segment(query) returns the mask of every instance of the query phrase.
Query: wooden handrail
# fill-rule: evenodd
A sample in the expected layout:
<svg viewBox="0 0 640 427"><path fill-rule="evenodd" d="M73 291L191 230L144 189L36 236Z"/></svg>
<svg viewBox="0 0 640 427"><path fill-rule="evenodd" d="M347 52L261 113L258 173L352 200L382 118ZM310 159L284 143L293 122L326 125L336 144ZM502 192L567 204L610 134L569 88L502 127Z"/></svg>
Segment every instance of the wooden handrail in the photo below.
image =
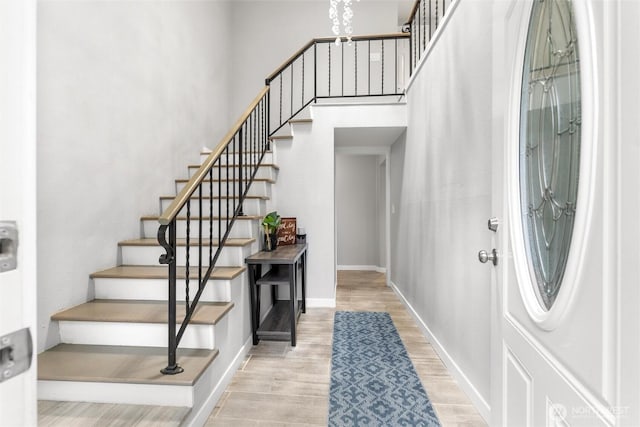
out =
<svg viewBox="0 0 640 427"><path fill-rule="evenodd" d="M407 20L404 25L411 24L411 22L412 22L419 7L419 5L421 0L416 0L413 7L408 19Z"/></svg>
<svg viewBox="0 0 640 427"><path fill-rule="evenodd" d="M247 108L234 125L203 163L198 170L180 192L158 219L160 225L168 225L178 214L205 178L216 161L221 155L233 138L256 107L269 91L269 87L265 86Z"/></svg>
<svg viewBox="0 0 640 427"><path fill-rule="evenodd" d="M336 38L334 37L324 37L322 38L314 38L297 51L288 59L266 78L266 83L268 86L273 79L274 79L308 49L316 43L325 43L334 42ZM402 38L407 38L411 35L407 33L390 33L388 34L369 35L353 36L351 37L352 41L371 40L378 40ZM341 37L343 42L347 41L346 37Z"/></svg>
<svg viewBox="0 0 640 427"><path fill-rule="evenodd" d="M271 81L287 67L293 62L310 47L315 43L315 39L314 38L297 51L288 59L272 73L266 78L266 84L269 85Z"/></svg>

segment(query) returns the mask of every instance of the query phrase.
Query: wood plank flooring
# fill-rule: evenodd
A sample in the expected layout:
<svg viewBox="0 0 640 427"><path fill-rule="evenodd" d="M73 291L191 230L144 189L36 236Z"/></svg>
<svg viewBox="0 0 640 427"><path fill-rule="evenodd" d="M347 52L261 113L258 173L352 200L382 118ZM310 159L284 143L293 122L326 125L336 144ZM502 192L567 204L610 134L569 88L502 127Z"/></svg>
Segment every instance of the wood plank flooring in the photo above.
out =
<svg viewBox="0 0 640 427"><path fill-rule="evenodd" d="M286 342L262 341L252 349L245 363L237 373L207 422L206 426L280 426L309 425L326 426L327 422L333 320L334 310L369 311L384 311L389 312L426 390L444 427L455 426L486 426L485 422L448 372L407 311L391 289L386 286L384 274L374 272L338 271L337 309L309 309L300 318L297 337L298 345L294 348Z"/></svg>
<svg viewBox="0 0 640 427"><path fill-rule="evenodd" d="M336 309L309 309L300 318L298 326L298 344L294 349L288 342L262 341L252 349L208 419L206 426L282 426L309 425L326 426L327 421L333 318L335 310L372 311L386 311L390 313L425 388L444 427L486 426L484 421L448 372L409 314L390 288L385 285L383 274L372 272L339 271ZM178 426L185 413L172 413L173 408L158 408L142 406L52 402L39 402L39 426L66 426L71 425L96 426L117 425L128 426L151 425ZM121 408L122 416L116 418L118 411L114 406Z"/></svg>

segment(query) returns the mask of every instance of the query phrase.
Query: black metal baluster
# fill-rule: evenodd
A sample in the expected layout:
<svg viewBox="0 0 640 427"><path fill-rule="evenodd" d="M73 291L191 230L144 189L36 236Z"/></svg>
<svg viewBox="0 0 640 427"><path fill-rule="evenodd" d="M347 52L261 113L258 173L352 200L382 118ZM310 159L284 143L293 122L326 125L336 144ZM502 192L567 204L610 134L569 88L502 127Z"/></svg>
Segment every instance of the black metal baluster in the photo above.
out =
<svg viewBox="0 0 640 427"><path fill-rule="evenodd" d="M385 41L383 38L381 41L381 94L384 95L384 57L385 59L384 51L384 47Z"/></svg>
<svg viewBox="0 0 640 427"><path fill-rule="evenodd" d="M314 79L314 101L317 100L317 74L318 76L317 69L317 44L318 43L314 42L314 73L313 75Z"/></svg>
<svg viewBox="0 0 640 427"><path fill-rule="evenodd" d="M426 39L426 2L425 0L421 0L422 5L423 9L423 20L424 24L423 25L425 30L423 30L423 49L426 49L427 42Z"/></svg>
<svg viewBox="0 0 640 427"><path fill-rule="evenodd" d="M416 16L415 14L414 20L417 20L416 32L415 36L416 38L417 46L416 53L417 57L416 66L419 61L421 57L422 49L421 42L420 44L421 36L420 38L421 33L424 33L425 29L421 27L421 21L420 17L421 13L419 6L416 11Z"/></svg>
<svg viewBox="0 0 640 427"><path fill-rule="evenodd" d="M268 99L267 106L265 121L266 121L265 130L266 133L265 142L267 146L267 149L270 149L270 141L271 117L271 92L270 89L267 95Z"/></svg>
<svg viewBox="0 0 640 427"><path fill-rule="evenodd" d="M358 43L357 40L354 44L354 64L355 78L354 76L355 82L355 86L354 95L357 96L358 94L357 86L358 82L358 66L357 53Z"/></svg>
<svg viewBox="0 0 640 427"><path fill-rule="evenodd" d="M198 188L199 199L198 206L199 223L198 232L198 288L202 287L202 269L203 265L202 258L203 260L202 245L202 233L203 215L203 211L202 200L203 192L202 188L203 184L200 184ZM212 183L208 184L211 188Z"/></svg>
<svg viewBox="0 0 640 427"><path fill-rule="evenodd" d="M190 247L190 232L191 210L191 199L189 198L186 203L187 210L186 211L186 240L185 244L186 248L185 285L186 294L185 299L185 315L188 315L190 311L189 302L190 272L190 261L189 257Z"/></svg>
<svg viewBox="0 0 640 427"><path fill-rule="evenodd" d="M368 95L371 95L371 40L367 40L368 46L368 58L367 62L368 66Z"/></svg>
<svg viewBox="0 0 640 427"><path fill-rule="evenodd" d="M340 44L341 58L341 96L345 97L344 96L344 74L345 76L344 67L344 45Z"/></svg>
<svg viewBox="0 0 640 427"><path fill-rule="evenodd" d="M413 19L410 24L410 28L409 47L409 59L410 63L409 70L410 70L409 74L411 75L413 74L414 54L415 45L414 36L414 25L415 19Z"/></svg>
<svg viewBox="0 0 640 427"><path fill-rule="evenodd" d="M432 28L433 17L432 14L432 0L429 0L429 40L430 42L433 33ZM423 0L421 1L425 1L427 0Z"/></svg>
<svg viewBox="0 0 640 427"><path fill-rule="evenodd" d="M226 193L227 199L227 216L225 217L229 218L229 206L230 202L229 185L229 179L231 178L229 175L229 147L227 144L227 163L225 166L225 171L227 179L225 180L227 185L227 195ZM218 228L219 237L222 236L222 228ZM222 223L220 223L220 227L222 227ZM235 135L234 137L234 141L235 139Z"/></svg>
<svg viewBox="0 0 640 427"><path fill-rule="evenodd" d="M399 92L398 83L398 40L397 38L393 41L395 41L395 47L394 51L395 53L394 62L395 66L394 71L394 92L397 93Z"/></svg>
<svg viewBox="0 0 640 427"><path fill-rule="evenodd" d="M218 239L217 244L220 244L221 227L222 211L222 205L224 199L228 205L228 201L227 197L223 198L222 193L222 155L218 167L218 214L217 218L218 226ZM229 159L228 150L228 145L225 149L226 154L226 158L227 164Z"/></svg>
<svg viewBox="0 0 640 427"><path fill-rule="evenodd" d="M162 247L166 250L166 254L161 255L159 263L168 265L168 355L168 363L166 367L161 370L162 374L172 375L182 373L184 369L177 365L176 358L177 345L176 328L177 319L176 310L177 306L176 289L177 284L176 259L177 248L176 245L176 225L177 219L173 219L169 224L160 226L158 232L158 240ZM167 242L166 238L167 228L169 237Z"/></svg>
<svg viewBox="0 0 640 427"><path fill-rule="evenodd" d="M331 62L332 64L331 57L331 43L329 43L328 46L328 96L331 97Z"/></svg>
<svg viewBox="0 0 640 427"><path fill-rule="evenodd" d="M209 175L208 173L210 183L209 190L210 188L209 195L209 255L209 265L211 265L213 254L212 247L213 249L213 219L214 215L213 208L213 187L214 183L213 176L213 166L209 171ZM218 159L216 164L220 165L220 159Z"/></svg>
<svg viewBox="0 0 640 427"><path fill-rule="evenodd" d="M243 162L244 161L243 154L243 130L245 126L246 122L240 128L239 133L238 156L238 211L237 211L240 216L244 215L243 212L242 204L240 199L242 195L243 191L243 171L244 167ZM235 167L234 169L234 180L235 178ZM236 212L234 208L234 217Z"/></svg>
<svg viewBox="0 0 640 427"><path fill-rule="evenodd" d="M232 150L234 158L234 165L231 165L231 171L232 175L231 179L232 193L233 199L232 197L233 203L231 213L233 214L236 210L236 188L235 184L236 180L236 174L235 161L237 158L237 151L236 142L238 134L235 134L233 140L233 145ZM229 229L230 219L229 211L227 214L225 232ZM227 176L227 181L229 181L229 176Z"/></svg>
<svg viewBox="0 0 640 427"><path fill-rule="evenodd" d="M437 30L438 26L438 0L435 0L435 30Z"/></svg>
<svg viewBox="0 0 640 427"><path fill-rule="evenodd" d="M253 121L253 126L252 149L252 160L253 168L257 171L258 164L258 160L256 155L257 147L256 147L258 132L259 131L258 126L258 120L259 114L262 104L262 100L261 100L256 111ZM252 179L254 175L252 170Z"/></svg>
<svg viewBox="0 0 640 427"><path fill-rule="evenodd" d="M280 107L279 121L278 125L279 127L282 123L282 89L283 85L282 82L283 78L283 74L280 74L280 97L279 109Z"/></svg>

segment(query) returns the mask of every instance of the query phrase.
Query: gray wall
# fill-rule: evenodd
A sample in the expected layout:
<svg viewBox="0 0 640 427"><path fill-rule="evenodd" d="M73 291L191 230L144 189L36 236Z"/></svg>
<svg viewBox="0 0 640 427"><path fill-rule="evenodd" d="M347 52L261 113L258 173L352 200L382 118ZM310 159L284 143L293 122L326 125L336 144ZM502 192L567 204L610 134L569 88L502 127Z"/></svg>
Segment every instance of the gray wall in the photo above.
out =
<svg viewBox="0 0 640 427"><path fill-rule="evenodd" d="M158 214L158 196L172 193L174 177L186 177L186 164L197 161L201 146L215 146L228 127L230 10L228 3L212 1L112 1L46 1L38 4L38 112L38 179L38 293L39 351L58 343L57 328L48 321L53 312L84 302L93 296L88 274L117 264L117 241L140 236L139 216L143 214Z"/></svg>
<svg viewBox="0 0 640 427"><path fill-rule="evenodd" d="M378 155L356 155L342 154L338 152L335 159L335 195L337 239L337 266L379 266L379 246L381 238L380 233L378 209Z"/></svg>
<svg viewBox="0 0 640 427"><path fill-rule="evenodd" d="M477 262L477 252L489 244L490 236L485 223L491 215L490 209L492 92L491 9L483 2L463 1L448 15L450 19L408 91L408 123L406 137L402 137L393 145L391 154L392 200L396 212L392 216L392 280L430 332L436 345L440 347L466 378L477 394L474 401L490 402L490 268Z"/></svg>

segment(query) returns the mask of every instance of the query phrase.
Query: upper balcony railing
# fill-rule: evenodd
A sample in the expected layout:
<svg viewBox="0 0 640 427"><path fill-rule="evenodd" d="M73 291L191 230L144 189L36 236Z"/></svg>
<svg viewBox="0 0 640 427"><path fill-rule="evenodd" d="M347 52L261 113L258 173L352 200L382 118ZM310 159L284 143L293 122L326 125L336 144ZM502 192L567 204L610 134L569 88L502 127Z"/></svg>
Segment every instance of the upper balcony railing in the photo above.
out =
<svg viewBox="0 0 640 427"><path fill-rule="evenodd" d="M308 43L265 79L271 93L271 109L270 134L272 135L307 106L321 99L403 95L406 81L409 75L409 34L405 33L368 36L354 36L349 44L345 39L337 46L334 38L317 38Z"/></svg>
<svg viewBox="0 0 640 427"><path fill-rule="evenodd" d="M434 34L444 20L446 13L452 2L460 0L417 0L408 19L402 30L410 33L410 71L412 75Z"/></svg>

